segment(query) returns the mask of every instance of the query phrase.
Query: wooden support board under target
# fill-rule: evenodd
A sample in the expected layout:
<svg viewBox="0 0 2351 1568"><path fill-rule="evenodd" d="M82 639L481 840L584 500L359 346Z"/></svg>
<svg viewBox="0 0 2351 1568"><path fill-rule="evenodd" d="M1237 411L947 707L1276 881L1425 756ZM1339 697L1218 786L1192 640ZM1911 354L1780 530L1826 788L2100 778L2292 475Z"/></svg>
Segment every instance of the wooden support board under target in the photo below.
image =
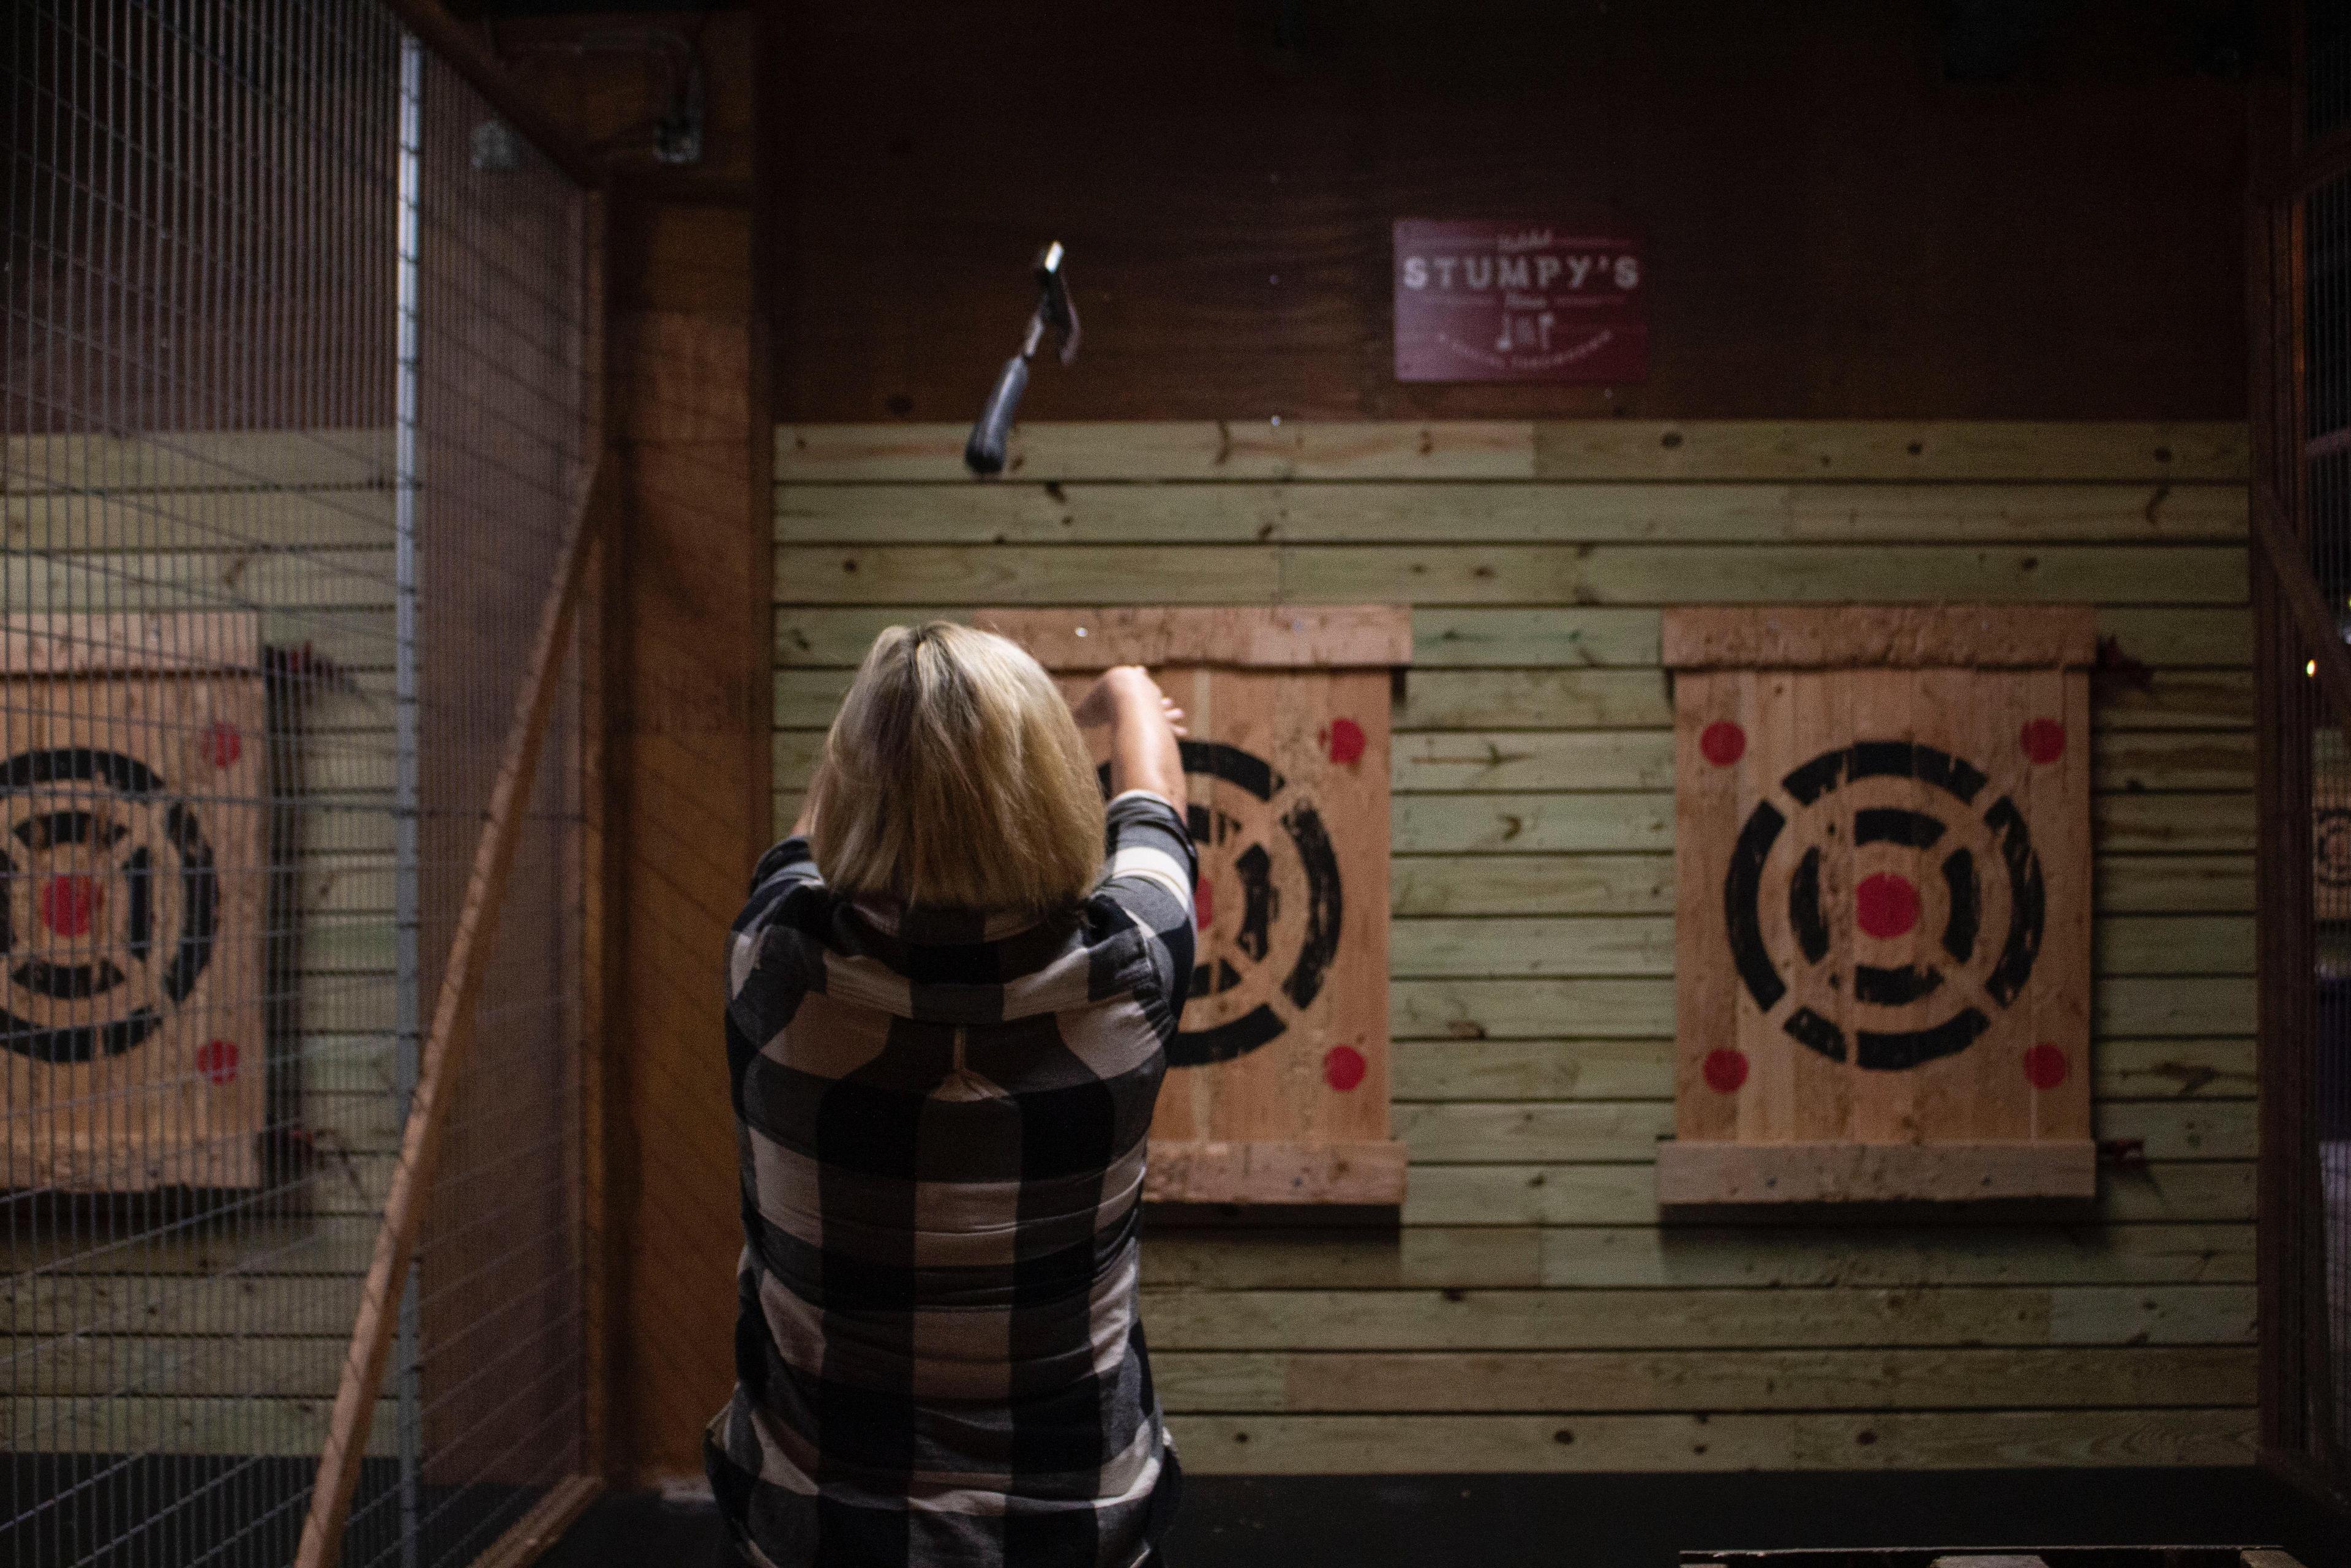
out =
<svg viewBox="0 0 2351 1568"><path fill-rule="evenodd" d="M987 611L973 620L1023 644L1075 695L1102 668L1144 664L1188 717L1185 751L1191 830L1200 856L1195 975L1153 1125L1146 1197L1160 1202L1394 1206L1405 1196L1405 1148L1389 1137L1387 971L1390 711L1392 670L1411 661L1410 613L1389 606Z"/></svg>
<svg viewBox="0 0 2351 1568"><path fill-rule="evenodd" d="M266 710L257 622L250 614L56 614L0 621L0 1044L5 1044L5 1188L96 1191L253 1188L261 1179L256 1144L266 1117L265 967Z"/></svg>
<svg viewBox="0 0 2351 1568"><path fill-rule="evenodd" d="M2094 612L2071 607L1773 608L1669 610L1663 620L1664 664L1676 673L1677 1138L1659 1146L1658 1197L1667 1205L2094 1196L2089 1069L2091 900L2089 666L2096 654Z"/></svg>

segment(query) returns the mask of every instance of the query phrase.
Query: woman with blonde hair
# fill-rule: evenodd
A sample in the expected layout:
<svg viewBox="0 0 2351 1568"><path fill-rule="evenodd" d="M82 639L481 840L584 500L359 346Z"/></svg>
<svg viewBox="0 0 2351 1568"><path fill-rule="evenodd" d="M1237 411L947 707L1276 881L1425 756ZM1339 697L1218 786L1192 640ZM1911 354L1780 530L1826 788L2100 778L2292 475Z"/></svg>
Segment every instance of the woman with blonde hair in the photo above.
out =
<svg viewBox="0 0 2351 1568"><path fill-rule="evenodd" d="M727 959L726 1049L740 1145L743 1228L736 1396L712 1424L705 1456L715 1492L747 1559L771 1568L1131 1568L1152 1560L1181 1478L1153 1389L1136 1306L1139 1210L1147 1129L1192 967L1194 861L1175 709L1142 668L1112 669L1071 709L1036 661L1005 638L946 622L885 630L872 647L830 731L799 822L760 862ZM1108 808L1080 727L1108 728Z"/></svg>

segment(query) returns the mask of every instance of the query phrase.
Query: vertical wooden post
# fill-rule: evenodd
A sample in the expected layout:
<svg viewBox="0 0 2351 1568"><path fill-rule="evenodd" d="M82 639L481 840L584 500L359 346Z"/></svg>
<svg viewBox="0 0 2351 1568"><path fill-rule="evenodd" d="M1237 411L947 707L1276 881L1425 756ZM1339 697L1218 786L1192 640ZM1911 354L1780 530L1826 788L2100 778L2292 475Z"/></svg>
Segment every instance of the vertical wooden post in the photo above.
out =
<svg viewBox="0 0 2351 1568"><path fill-rule="evenodd" d="M613 490L609 466L596 464L544 603L531 662L525 675L445 966L394 1173L360 1301L298 1553L298 1568L331 1568L338 1559L391 1346L399 1291L411 1266L451 1104L449 1096L471 1041L471 1015L481 980L481 965L494 935L579 602L579 592L596 524Z"/></svg>

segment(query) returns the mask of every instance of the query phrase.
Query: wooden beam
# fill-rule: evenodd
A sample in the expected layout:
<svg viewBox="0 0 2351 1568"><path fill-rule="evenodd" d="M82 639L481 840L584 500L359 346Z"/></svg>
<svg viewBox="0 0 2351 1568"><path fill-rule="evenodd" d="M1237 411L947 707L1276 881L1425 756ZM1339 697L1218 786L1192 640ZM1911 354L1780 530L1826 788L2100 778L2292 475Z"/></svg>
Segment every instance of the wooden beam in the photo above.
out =
<svg viewBox="0 0 2351 1568"><path fill-rule="evenodd" d="M502 119L507 120L563 172L584 188L595 189L605 182L605 172L586 147L512 78L483 41L452 16L437 0L386 0L387 8L435 56L471 86Z"/></svg>
<svg viewBox="0 0 2351 1568"><path fill-rule="evenodd" d="M391 1187L360 1301L297 1559L298 1568L332 1568L337 1562L395 1325L397 1300L412 1264L449 1109L448 1094L463 1066L484 958L493 938L578 607L580 584L600 537L599 524L615 492L611 464L600 460L590 480L544 603L530 664L524 681L445 966Z"/></svg>

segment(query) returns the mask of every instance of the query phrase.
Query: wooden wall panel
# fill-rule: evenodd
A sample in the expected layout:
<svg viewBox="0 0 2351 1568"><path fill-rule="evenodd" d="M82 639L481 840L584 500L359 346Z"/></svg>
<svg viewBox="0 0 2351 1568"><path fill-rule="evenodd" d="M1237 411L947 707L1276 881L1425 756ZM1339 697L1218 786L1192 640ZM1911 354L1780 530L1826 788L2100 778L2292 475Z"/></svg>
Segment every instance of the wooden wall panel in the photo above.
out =
<svg viewBox="0 0 2351 1568"><path fill-rule="evenodd" d="M938 0L881 0L854 6L776 5L770 165L760 180L778 228L761 269L784 297L772 370L783 416L804 421L968 421L1020 327L1027 259L1047 237L1066 241L1087 342L1074 368L1042 367L1028 396L1032 418L1232 421L1555 416L2225 418L2241 414L2245 84L2215 51L2231 44L2224 11L2105 0L2038 9L2007 80L1951 80L1943 37L1970 9L1841 0L1798 8L1685 1L1602 8L1499 0L1433 7L1390 0L1260 5L1196 0L1115 13L1064 3L969 7ZM1652 365L1646 383L1614 388L1400 384L1392 378L1390 224L1399 217L1545 217L1590 204L1612 207L1645 232Z"/></svg>
<svg viewBox="0 0 2351 1568"><path fill-rule="evenodd" d="M749 214L734 202L648 199L618 223L610 419L626 475L627 500L615 538L607 633L611 742L608 855L617 983L605 1045L609 1337L608 1465L618 1479L700 1474L700 1432L732 1391L737 1255L737 1146L725 1073L719 967L726 934L769 833L769 611L766 594L768 423L751 370L758 330L751 292Z"/></svg>
<svg viewBox="0 0 2351 1568"><path fill-rule="evenodd" d="M75 558L41 581L10 580L0 599L68 613L120 603L124 578L188 585L190 609L217 610L225 591L260 606L243 635L276 648L309 647L319 676L287 711L298 727L242 749L246 768L268 760L270 788L293 807L293 939L281 1043L306 1060L275 1087L267 1120L300 1136L273 1144L263 1179L292 1189L284 1200L239 1207L234 1222L123 1248L26 1231L0 1250L0 1272L16 1277L0 1309L0 1332L51 1337L61 1323L88 1324L89 1333L26 1351L27 1375L11 1417L49 1431L107 1435L161 1452L317 1454L399 1139L392 1099L392 658L390 430L360 428L12 439L4 457L5 524L13 535ZM232 1322L269 1338L271 1356L235 1354L221 1332ZM379 1410L371 1450L390 1452L393 1411ZM12 674L27 668L31 646L14 639L0 659ZM261 884L248 875L240 895L258 900ZM261 735L256 689L249 733Z"/></svg>
<svg viewBox="0 0 2351 1568"><path fill-rule="evenodd" d="M975 485L954 467L960 426L785 427L777 436L775 810L794 810L820 731L872 634L890 622L1013 603L1350 602L1367 586L1413 606L1414 661L1394 709L1390 953L1394 1123L1413 1160L1400 1231L1155 1232L1145 1244L1146 1317L1188 1466L1229 1472L2240 1462L2253 1427L2250 624L2244 602L2242 430L2229 425L1683 424L1635 433L1614 423L1256 429L1218 460L1217 424L1024 426L1032 467L1006 484ZM1876 1214L1860 1226L1662 1224L1653 1150L1673 1124L1673 713L1659 640L1667 604L1776 597L1790 587L1805 601L2090 601L2114 650L2091 679L2093 1132L2131 1152L2099 1170L2097 1197L2056 1216L2001 1207Z"/></svg>

